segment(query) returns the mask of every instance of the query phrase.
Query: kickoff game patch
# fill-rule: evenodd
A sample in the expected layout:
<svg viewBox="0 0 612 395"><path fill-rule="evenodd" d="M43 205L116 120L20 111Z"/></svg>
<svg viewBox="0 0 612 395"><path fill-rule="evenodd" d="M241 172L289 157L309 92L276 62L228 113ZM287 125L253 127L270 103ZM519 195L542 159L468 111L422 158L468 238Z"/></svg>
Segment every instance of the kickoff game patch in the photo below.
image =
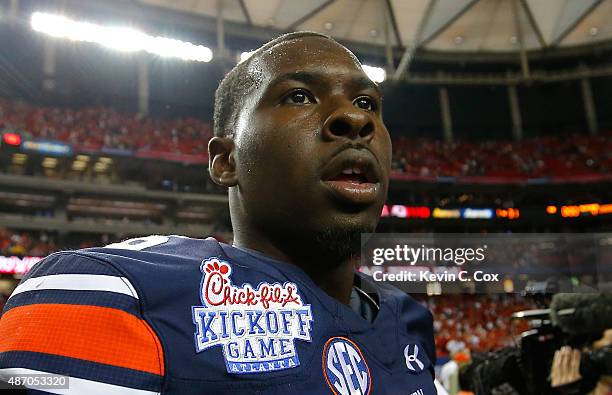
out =
<svg viewBox="0 0 612 395"><path fill-rule="evenodd" d="M200 292L202 306L192 306L192 315L196 330L195 334L196 352L201 352L215 346L222 346L227 373L240 374L257 373L274 371L297 367L300 363L295 347L294 340L311 341L311 324L313 320L310 305L304 305L294 283L261 283L255 288L247 283L240 286L233 285L230 277L232 269L229 263L214 257L203 260L200 266L203 276Z"/></svg>

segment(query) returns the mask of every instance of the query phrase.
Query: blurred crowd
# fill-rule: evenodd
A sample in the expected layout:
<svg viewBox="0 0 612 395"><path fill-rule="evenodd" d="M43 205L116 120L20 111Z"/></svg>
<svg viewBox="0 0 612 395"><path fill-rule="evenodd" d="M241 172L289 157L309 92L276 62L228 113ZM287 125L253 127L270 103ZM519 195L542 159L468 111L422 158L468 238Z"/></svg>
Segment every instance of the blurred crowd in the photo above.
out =
<svg viewBox="0 0 612 395"><path fill-rule="evenodd" d="M207 152L207 143L211 136L210 124L194 118L182 118L167 120L119 112L108 107L96 106L77 109L69 108L35 106L27 103L0 98L0 131L11 131L37 138L63 141L72 144L76 147L93 151L98 151L102 149L144 150L178 154L200 155Z"/></svg>
<svg viewBox="0 0 612 395"><path fill-rule="evenodd" d="M547 137L529 138L519 142L499 141L477 142L462 141L450 142L419 138L398 137L394 139L393 169L397 172L421 177L452 176L528 177L541 177L612 173L612 133L608 132L598 136L576 135L561 137ZM174 154L199 155L206 153L208 141L212 134L210 123L194 118L181 118L169 120L124 113L102 106L84 107L80 109L36 106L19 101L0 98L0 131L13 131L34 137L68 142L78 148L93 151L104 149L140 150Z"/></svg>
<svg viewBox="0 0 612 395"><path fill-rule="evenodd" d="M17 231L0 227L0 256L17 256L21 257L26 256L43 257L61 249L86 248L95 246L104 245L108 240L108 236L97 237L91 235L76 237L69 242L58 242L58 238L56 234L52 234L45 232L37 232Z"/></svg>
<svg viewBox="0 0 612 395"><path fill-rule="evenodd" d="M425 139L414 139L403 137L396 138L393 143L394 156L393 167L396 171L425 177L448 176L529 177L533 178L544 177L612 173L612 131L597 136L575 135L560 137L547 137L529 138L519 142L500 141L474 142L463 141L453 142Z"/></svg>
<svg viewBox="0 0 612 395"><path fill-rule="evenodd" d="M56 245L53 239L49 237L45 232L38 235L26 232L17 232L6 229L0 228L0 255L5 256L44 256L49 254L57 249Z"/></svg>
<svg viewBox="0 0 612 395"><path fill-rule="evenodd" d="M526 321L510 321L511 314L518 311L538 308L535 304L527 299L513 295L503 294L505 295L448 295L431 297L426 300L427 305L434 317L434 324L436 348L438 356L448 356L466 350L472 353L490 351L509 346L515 346L519 334L529 328Z"/></svg>

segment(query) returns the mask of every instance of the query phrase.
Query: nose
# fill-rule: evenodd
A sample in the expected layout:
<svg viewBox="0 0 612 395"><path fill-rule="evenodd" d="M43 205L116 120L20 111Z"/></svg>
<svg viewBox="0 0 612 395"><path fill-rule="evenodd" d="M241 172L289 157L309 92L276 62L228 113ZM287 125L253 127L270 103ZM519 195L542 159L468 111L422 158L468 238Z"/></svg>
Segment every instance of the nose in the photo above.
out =
<svg viewBox="0 0 612 395"><path fill-rule="evenodd" d="M341 138L358 139L369 141L373 138L375 129L374 123L370 115L366 112L351 105L339 108L331 114L324 123L323 132L324 137L330 140Z"/></svg>

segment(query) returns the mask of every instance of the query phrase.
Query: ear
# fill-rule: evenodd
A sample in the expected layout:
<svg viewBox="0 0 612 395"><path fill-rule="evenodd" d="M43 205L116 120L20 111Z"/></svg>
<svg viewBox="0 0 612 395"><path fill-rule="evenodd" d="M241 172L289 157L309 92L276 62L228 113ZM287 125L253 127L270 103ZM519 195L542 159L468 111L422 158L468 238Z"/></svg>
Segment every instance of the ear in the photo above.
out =
<svg viewBox="0 0 612 395"><path fill-rule="evenodd" d="M209 173L211 178L216 184L227 187L231 187L237 185L236 165L234 158L234 150L235 146L232 139L224 137L213 137L209 142L208 146L209 160Z"/></svg>

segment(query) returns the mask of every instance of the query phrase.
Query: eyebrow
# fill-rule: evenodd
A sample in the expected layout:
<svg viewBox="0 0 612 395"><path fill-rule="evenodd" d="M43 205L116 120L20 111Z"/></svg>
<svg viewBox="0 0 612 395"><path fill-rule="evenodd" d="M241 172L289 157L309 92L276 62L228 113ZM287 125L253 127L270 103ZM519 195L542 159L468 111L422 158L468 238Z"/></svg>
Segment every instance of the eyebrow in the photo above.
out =
<svg viewBox="0 0 612 395"><path fill-rule="evenodd" d="M330 75L330 74L316 71L300 71L287 73L275 78L270 84L271 87L282 82L293 81L301 82L308 85L321 85L324 80ZM354 73L350 78L349 85L357 90L372 89L376 91L379 96L382 96L379 86L367 77L356 73Z"/></svg>

